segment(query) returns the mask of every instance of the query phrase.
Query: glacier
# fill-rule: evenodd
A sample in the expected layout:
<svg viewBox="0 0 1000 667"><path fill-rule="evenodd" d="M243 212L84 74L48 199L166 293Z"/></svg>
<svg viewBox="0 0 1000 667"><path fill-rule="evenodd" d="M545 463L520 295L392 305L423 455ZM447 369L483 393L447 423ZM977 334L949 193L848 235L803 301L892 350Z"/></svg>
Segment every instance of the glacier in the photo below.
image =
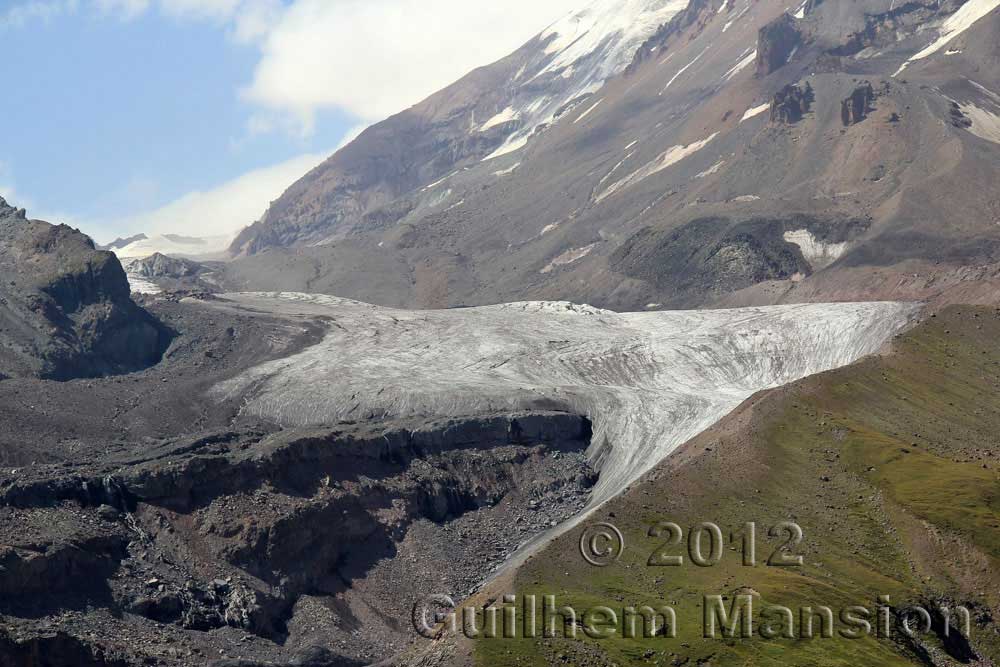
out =
<svg viewBox="0 0 1000 667"><path fill-rule="evenodd" d="M291 427L317 426L347 420L420 416L444 417L527 410L564 410L589 416L594 428L588 455L601 474L591 499L591 509L618 494L686 441L708 428L756 392L848 364L877 351L915 317L917 304L891 302L788 305L724 310L620 313L564 302L529 302L437 311L396 310L325 295L289 293L225 294L217 307L328 322L328 331L320 342L296 354L258 365L210 389L214 400L242 399L242 411Z"/></svg>

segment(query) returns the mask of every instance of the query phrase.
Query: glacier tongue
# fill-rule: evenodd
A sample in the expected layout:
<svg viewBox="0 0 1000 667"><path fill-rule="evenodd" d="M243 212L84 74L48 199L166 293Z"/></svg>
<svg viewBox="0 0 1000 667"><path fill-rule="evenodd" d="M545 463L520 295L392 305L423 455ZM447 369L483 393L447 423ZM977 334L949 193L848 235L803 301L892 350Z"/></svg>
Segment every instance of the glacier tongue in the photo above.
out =
<svg viewBox="0 0 1000 667"><path fill-rule="evenodd" d="M260 365L212 389L214 398L244 397L244 411L290 426L308 426L369 417L453 416L543 408L572 410L590 416L594 427L590 456L600 464L601 475L592 500L593 507L616 495L687 440L713 424L755 392L850 363L877 350L912 318L918 306L904 303L813 304L722 310L622 314L561 302L534 302L442 311L395 310L327 296L285 293L226 295L232 307L302 317L327 317L331 327L322 342L293 356Z"/></svg>

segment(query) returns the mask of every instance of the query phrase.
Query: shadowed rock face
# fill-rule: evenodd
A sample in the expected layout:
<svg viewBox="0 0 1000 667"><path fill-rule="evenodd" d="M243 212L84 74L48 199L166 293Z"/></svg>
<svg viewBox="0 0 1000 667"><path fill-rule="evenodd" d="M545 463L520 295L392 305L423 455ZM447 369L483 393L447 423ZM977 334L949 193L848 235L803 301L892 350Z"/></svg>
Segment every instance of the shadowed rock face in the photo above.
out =
<svg viewBox="0 0 1000 667"><path fill-rule="evenodd" d="M815 96L810 83L806 82L803 88L796 85L790 84L776 93L771 103L770 116L773 123L794 124L802 120L806 114L810 112Z"/></svg>
<svg viewBox="0 0 1000 667"><path fill-rule="evenodd" d="M0 198L0 336L0 375L11 377L33 377L61 380L127 372L147 367L158 361L170 337L157 321L131 301L127 279L121 265L112 253L96 250L91 239L71 228L28 219L23 209L16 210Z"/></svg>
<svg viewBox="0 0 1000 667"><path fill-rule="evenodd" d="M869 113L874 111L873 105L876 95L873 87L870 82L865 82L864 84L857 87L848 98L842 101L842 121L845 127L861 122L867 118Z"/></svg>
<svg viewBox="0 0 1000 667"><path fill-rule="evenodd" d="M788 14L784 14L780 17L759 30L756 66L757 75L762 77L770 74L785 65L803 42L803 37L797 26L794 18Z"/></svg>

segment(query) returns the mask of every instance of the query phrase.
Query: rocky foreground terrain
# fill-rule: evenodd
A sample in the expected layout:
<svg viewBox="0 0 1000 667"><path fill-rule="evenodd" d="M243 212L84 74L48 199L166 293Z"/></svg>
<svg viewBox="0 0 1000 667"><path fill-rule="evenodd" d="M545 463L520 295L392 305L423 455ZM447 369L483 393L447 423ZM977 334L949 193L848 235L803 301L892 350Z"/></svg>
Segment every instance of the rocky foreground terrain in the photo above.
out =
<svg viewBox="0 0 1000 667"><path fill-rule="evenodd" d="M576 415L554 412L511 413L446 420L423 418L356 423L333 420L323 427L296 429L241 413L241 400L211 400L206 393L217 383L268 359L283 357L316 343L325 327L321 321L230 313L205 303L166 296L142 301L153 315L178 333L158 366L128 375L59 382L23 378L0 381L0 466L0 565L1 663L15 665L195 665L253 657L257 664L364 665L402 649L412 640L409 621L411 600L433 590L462 597L475 590L493 568L528 538L561 523L582 509L598 476L584 454L590 442L590 421Z"/></svg>

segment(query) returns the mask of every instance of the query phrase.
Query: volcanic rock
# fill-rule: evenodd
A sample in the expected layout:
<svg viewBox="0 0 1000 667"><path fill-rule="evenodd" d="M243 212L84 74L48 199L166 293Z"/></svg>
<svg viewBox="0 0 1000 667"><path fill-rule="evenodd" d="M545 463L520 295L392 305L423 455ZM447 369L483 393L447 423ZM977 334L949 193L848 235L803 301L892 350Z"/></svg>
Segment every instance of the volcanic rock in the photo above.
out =
<svg viewBox="0 0 1000 667"><path fill-rule="evenodd" d="M27 219L24 209L16 210L0 198L0 314L0 373L10 377L35 377L60 380L122 373L147 367L159 361L170 335L154 318L131 301L125 272L113 253L98 250L87 236L67 226Z"/></svg>

